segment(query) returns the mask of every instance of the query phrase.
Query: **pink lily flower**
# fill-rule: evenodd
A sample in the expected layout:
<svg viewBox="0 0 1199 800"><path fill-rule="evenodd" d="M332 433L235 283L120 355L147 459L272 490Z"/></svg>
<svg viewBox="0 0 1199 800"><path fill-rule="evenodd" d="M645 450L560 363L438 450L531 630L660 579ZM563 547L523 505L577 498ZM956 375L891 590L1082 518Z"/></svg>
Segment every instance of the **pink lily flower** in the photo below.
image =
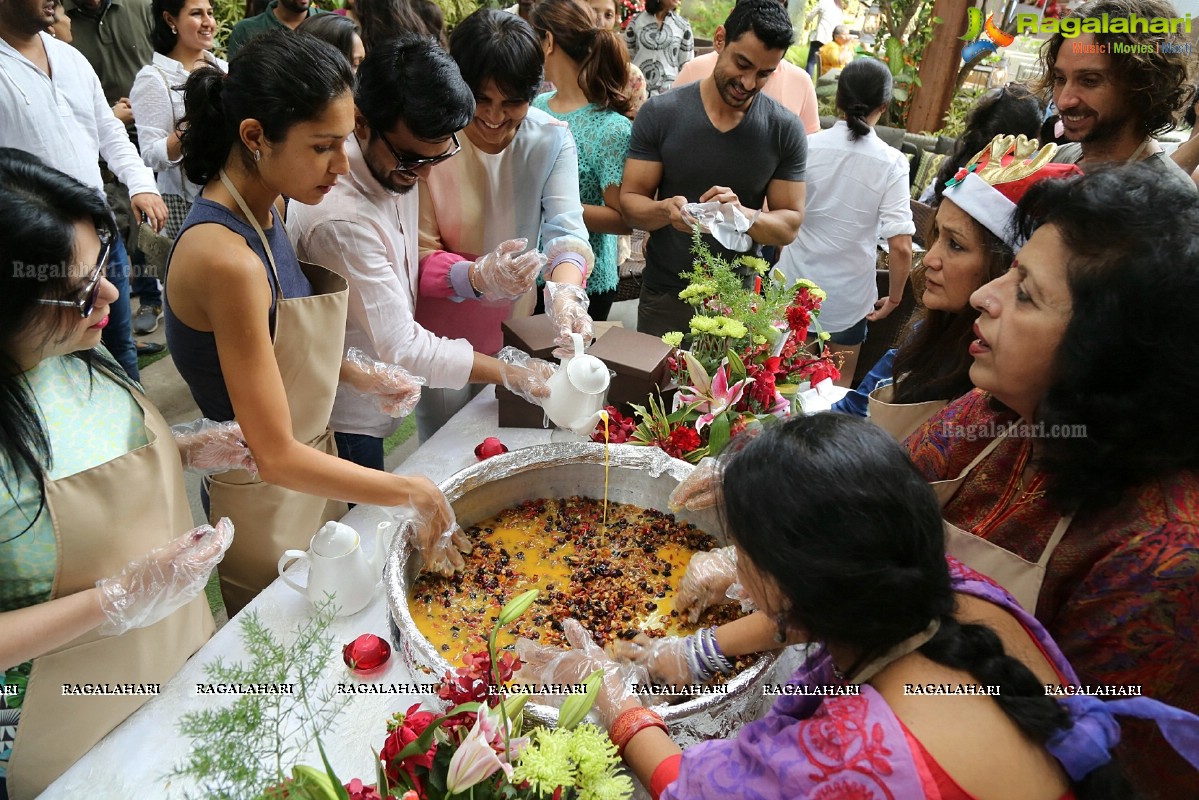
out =
<svg viewBox="0 0 1199 800"><path fill-rule="evenodd" d="M695 431L700 432L718 416L738 403L752 379L746 378L736 382L730 386L728 382L728 365L724 362L710 379L702 365L689 353L684 353L690 376L694 385L680 388L675 401L676 407L683 405L694 405L694 409L702 413L695 423Z"/></svg>
<svg viewBox="0 0 1199 800"><path fill-rule="evenodd" d="M511 738L505 751L502 712L483 706L479 711L474 725L452 756L447 773L447 792L451 795L465 791L488 778L498 770L503 770L507 777L511 778L513 770L510 762L528 741L528 737Z"/></svg>

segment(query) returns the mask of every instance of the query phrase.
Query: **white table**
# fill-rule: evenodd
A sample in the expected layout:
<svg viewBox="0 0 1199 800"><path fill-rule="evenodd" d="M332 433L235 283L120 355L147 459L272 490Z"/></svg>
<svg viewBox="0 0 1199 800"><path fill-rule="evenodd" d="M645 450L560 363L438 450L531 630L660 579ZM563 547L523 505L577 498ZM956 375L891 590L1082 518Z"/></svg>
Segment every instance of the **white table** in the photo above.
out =
<svg viewBox="0 0 1199 800"><path fill-rule="evenodd" d="M241 636L239 614L210 640L155 697L101 741L43 794L42 798L88 798L182 797L184 787L166 782L166 773L186 758L192 742L178 732L177 721L183 713L212 707L217 703L234 701L197 693L197 684L207 682L203 668L219 657L227 662L249 661ZM492 387L487 388L396 470L406 474L424 474L437 483L475 462L474 447L487 436L498 435L511 450L550 442L550 430L497 428L497 405ZM357 777L374 784L375 768L371 750L383 745L387 717L427 698L422 695L354 695L331 729L322 732L322 740L333 767L344 781ZM312 605L280 579L275 581L247 606L277 633L291 632L309 617ZM352 616L338 618L331 627L338 648L365 632L389 638L388 608L382 588L370 605ZM375 526L387 516L377 507L358 506L342 520L364 535L363 546L372 553ZM365 682L388 684L432 683L437 677L411 675L394 652L386 669ZM354 682L338 653L332 654L331 668L322 676L326 686ZM298 762L320 767L320 759L314 743ZM305 567L301 564L288 573L305 584Z"/></svg>
<svg viewBox="0 0 1199 800"><path fill-rule="evenodd" d="M193 743L177 730L180 715L234 700L197 692L197 684L208 683L203 668L220 657L227 663L250 660L241 638L240 613L210 640L153 699L122 723L49 787L42 798L99 798L182 797L185 787L165 779L171 768L182 763ZM488 387L400 466L397 473L424 475L438 483L477 461L473 450L486 436L497 435L512 450L550 442L551 430L497 428L497 405L493 388ZM387 717L431 697L415 694L353 694L334 725L320 734L333 769L345 782L355 777L374 784L375 770L372 749L378 750L385 738ZM278 635L292 631L309 618L312 607L305 597L278 578L241 612L254 611ZM381 588L372 602L356 614L336 619L331 628L338 648L366 632L389 640L389 621L386 597ZM364 535L362 546L373 553L375 527L387 514L377 507L358 506L342 519ZM385 669L364 682L387 684L432 683L440 676L412 675L395 652ZM322 678L322 687L354 682L337 651ZM314 742L296 762L319 767L321 762ZM288 575L306 584L305 567L298 563ZM825 400L831 403L845 392L838 389ZM441 710L441 701L432 701L428 707Z"/></svg>

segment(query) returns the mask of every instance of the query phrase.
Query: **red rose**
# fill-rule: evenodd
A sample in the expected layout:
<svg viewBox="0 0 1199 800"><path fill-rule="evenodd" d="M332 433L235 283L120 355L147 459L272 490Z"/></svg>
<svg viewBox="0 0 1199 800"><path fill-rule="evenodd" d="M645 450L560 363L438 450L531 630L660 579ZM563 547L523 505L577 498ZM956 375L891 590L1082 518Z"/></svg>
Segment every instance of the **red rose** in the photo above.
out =
<svg viewBox="0 0 1199 800"><path fill-rule="evenodd" d="M612 405L604 407L608 414L608 442L614 444L626 443L635 431L636 425L635 420L622 414ZM591 436L592 441L603 443L605 440L603 420L600 420Z"/></svg>
<svg viewBox="0 0 1199 800"><path fill-rule="evenodd" d="M692 428L688 426L680 426L673 430L666 441L661 446L671 457L682 458L688 453L702 446L702 441L699 434Z"/></svg>
<svg viewBox="0 0 1199 800"><path fill-rule="evenodd" d="M395 715L395 721L379 753L379 757L384 766L389 782L398 785L401 773L408 775L408 781L418 792L422 792L422 780L416 769L422 768L426 774L431 768L437 747L435 741L426 753L408 757L402 761L397 761L396 757L411 743L415 741L436 718L431 712L419 711L419 704L411 707L403 714Z"/></svg>

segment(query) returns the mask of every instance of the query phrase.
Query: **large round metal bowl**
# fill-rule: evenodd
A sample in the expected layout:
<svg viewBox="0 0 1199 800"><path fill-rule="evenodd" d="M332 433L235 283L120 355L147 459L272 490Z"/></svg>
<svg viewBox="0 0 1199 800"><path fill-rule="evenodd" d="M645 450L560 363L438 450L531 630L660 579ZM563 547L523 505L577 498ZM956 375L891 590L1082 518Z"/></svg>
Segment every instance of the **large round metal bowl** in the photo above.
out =
<svg viewBox="0 0 1199 800"><path fill-rule="evenodd" d="M487 459L459 472L440 485L463 528L527 500L574 496L603 498L605 446L590 442L550 444L522 449ZM727 693L697 696L674 704L656 706L680 745L728 735L756 716L763 702L763 687L774 672L775 657L767 654L727 683ZM670 492L694 467L668 456L657 448L612 444L610 456L609 500L648 508L667 509ZM392 637L398 650L410 669L440 676L452 666L416 628L408 606L409 590L418 568L410 543L397 535L389 552L384 574L391 616ZM714 510L677 514L723 543L724 533ZM557 708L529 702L525 711L526 718L548 726L557 723Z"/></svg>

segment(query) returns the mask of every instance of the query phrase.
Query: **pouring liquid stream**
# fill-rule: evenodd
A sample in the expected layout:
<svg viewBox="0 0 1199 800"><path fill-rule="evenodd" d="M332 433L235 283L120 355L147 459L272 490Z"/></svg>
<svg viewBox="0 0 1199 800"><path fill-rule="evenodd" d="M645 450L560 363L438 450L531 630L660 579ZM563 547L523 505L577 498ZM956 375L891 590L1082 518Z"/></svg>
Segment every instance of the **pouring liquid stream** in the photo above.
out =
<svg viewBox="0 0 1199 800"><path fill-rule="evenodd" d="M604 493L602 527L604 532L606 533L608 502L609 478L610 452L609 421L609 416L607 410L601 410L600 413L603 424L604 432L605 450L604 469Z"/></svg>

